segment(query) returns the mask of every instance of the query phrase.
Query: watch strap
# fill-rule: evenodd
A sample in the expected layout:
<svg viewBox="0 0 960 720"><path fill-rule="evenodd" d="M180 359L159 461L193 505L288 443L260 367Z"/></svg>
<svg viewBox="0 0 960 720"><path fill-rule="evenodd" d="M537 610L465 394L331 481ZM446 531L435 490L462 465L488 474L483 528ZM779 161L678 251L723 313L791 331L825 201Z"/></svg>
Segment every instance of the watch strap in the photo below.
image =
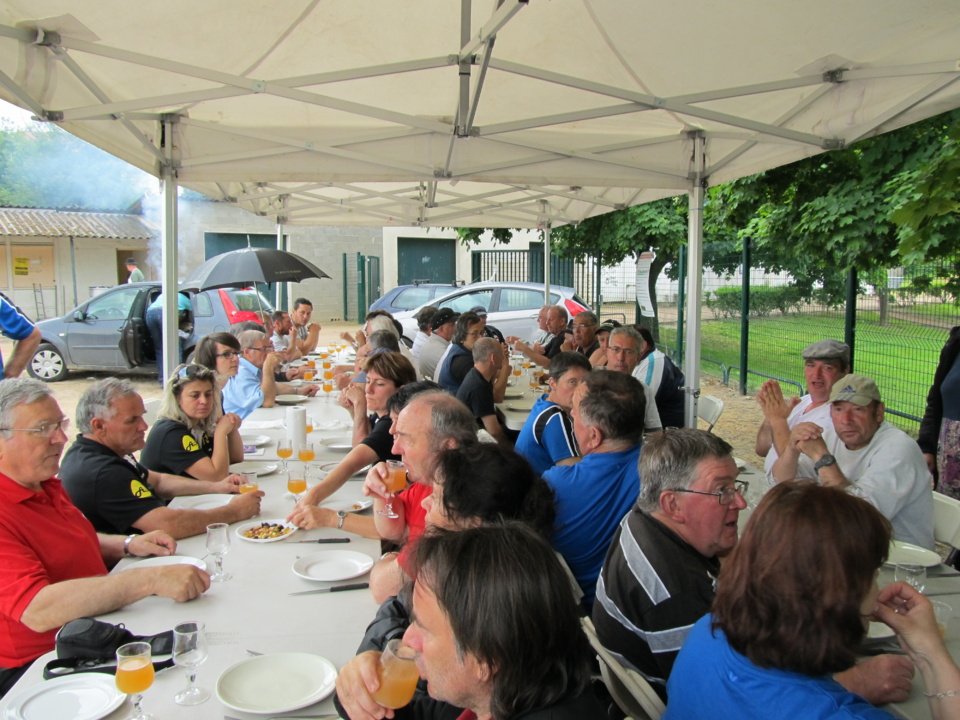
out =
<svg viewBox="0 0 960 720"><path fill-rule="evenodd" d="M827 453L822 456L814 465L814 470L818 473L824 467L837 464L836 458L831 454Z"/></svg>

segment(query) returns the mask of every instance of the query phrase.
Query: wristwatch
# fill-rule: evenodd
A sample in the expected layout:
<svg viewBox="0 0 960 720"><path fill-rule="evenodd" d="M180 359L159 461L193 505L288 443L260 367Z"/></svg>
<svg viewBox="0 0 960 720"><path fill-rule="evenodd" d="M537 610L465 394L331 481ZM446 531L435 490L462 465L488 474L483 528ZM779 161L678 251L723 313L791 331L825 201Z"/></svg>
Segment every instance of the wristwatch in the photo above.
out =
<svg viewBox="0 0 960 720"><path fill-rule="evenodd" d="M348 514L345 510L341 510L336 513L338 517L338 524L337 529L342 531L343 527L344 521Z"/></svg>
<svg viewBox="0 0 960 720"><path fill-rule="evenodd" d="M814 465L814 469L819 475L819 471L824 467L835 465L837 461L835 457L828 453L822 456Z"/></svg>

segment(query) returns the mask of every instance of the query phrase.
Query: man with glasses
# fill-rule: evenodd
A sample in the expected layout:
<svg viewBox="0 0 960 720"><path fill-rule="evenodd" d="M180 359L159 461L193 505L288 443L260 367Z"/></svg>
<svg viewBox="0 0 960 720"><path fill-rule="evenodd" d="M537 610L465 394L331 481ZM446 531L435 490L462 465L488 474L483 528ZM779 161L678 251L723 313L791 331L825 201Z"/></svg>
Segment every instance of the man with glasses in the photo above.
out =
<svg viewBox="0 0 960 720"><path fill-rule="evenodd" d="M483 336L483 321L474 313L469 311L460 315L455 324L455 330L452 341L438 363L435 380L441 387L455 395L473 366L473 347L477 340Z"/></svg>
<svg viewBox="0 0 960 720"><path fill-rule="evenodd" d="M524 355L533 362L545 368L549 365L550 361L562 350L562 346L566 339L566 334L568 315L566 308L558 305L553 305L548 308L546 316L546 328L548 332L552 333L552 337L541 352L527 345L515 336L511 336L506 339L514 344L514 349Z"/></svg>
<svg viewBox="0 0 960 720"><path fill-rule="evenodd" d="M738 471L728 443L707 431L683 428L669 430L646 441L638 467L644 483L635 507L621 520L606 557L598 583L592 617L600 641L624 666L637 671L646 678L665 701L666 683L678 652L693 624L709 611L722 558L737 545L739 512L746 508L747 482L737 481ZM876 703L903 701L909 692L913 668L906 658L891 655L875 657L835 677L847 688Z"/></svg>
<svg viewBox="0 0 960 720"><path fill-rule="evenodd" d="M35 659L53 649L56 630L68 620L108 613L154 593L181 602L199 597L209 586L209 575L192 565L177 565L131 570L107 576L108 568L126 556L172 555L176 549L176 541L162 531L127 536L97 534L92 525L70 501L56 477L69 423L45 383L25 378L0 382L0 555L4 559L0 566L0 695L5 693Z"/></svg>
<svg viewBox="0 0 960 720"><path fill-rule="evenodd" d="M229 379L223 390L223 403L225 413L234 412L242 418L248 417L257 407L273 407L277 394L298 394L314 396L320 387L314 384L307 384L297 387L284 383L278 383L275 379L275 371L282 360L281 354L274 351L273 346L266 334L255 330L248 330L241 333L238 338L242 353L237 374Z"/></svg>
<svg viewBox="0 0 960 720"><path fill-rule="evenodd" d="M612 330L609 337L606 355L606 369L613 371L631 375L639 362L641 349L643 345L642 338L634 328L622 326ZM662 428L662 424L652 389L641 382L644 391L646 402L645 410L644 431L649 433L658 431Z"/></svg>
<svg viewBox="0 0 960 720"><path fill-rule="evenodd" d="M563 343L562 350L567 351L573 351L583 354L589 359L600 346L596 336L599 324L597 316L588 309L577 314L572 320L573 338L572 343Z"/></svg>

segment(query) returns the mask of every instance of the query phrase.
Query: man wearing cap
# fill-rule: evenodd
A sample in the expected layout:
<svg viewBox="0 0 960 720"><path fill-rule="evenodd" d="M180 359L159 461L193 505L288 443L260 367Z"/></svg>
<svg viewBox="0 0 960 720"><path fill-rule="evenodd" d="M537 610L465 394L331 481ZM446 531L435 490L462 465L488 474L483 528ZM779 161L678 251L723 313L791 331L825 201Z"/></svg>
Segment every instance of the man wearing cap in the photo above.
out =
<svg viewBox="0 0 960 720"><path fill-rule="evenodd" d="M426 378L434 378L439 361L446 351L455 330L455 324L460 314L449 308L442 308L435 313L431 319L430 326L432 331L430 336L421 348L418 360L420 375Z"/></svg>
<svg viewBox="0 0 960 720"><path fill-rule="evenodd" d="M804 378L808 394L788 402L784 399L779 383L775 380L767 380L760 388L757 397L765 418L758 431L755 450L758 455L766 458L765 469L769 477L774 464L788 442L790 432L799 422L811 422L823 428L831 426L829 397L834 384L850 371L850 349L847 344L831 339L825 339L808 345L802 352L804 363Z"/></svg>
<svg viewBox="0 0 960 720"><path fill-rule="evenodd" d="M490 326L487 323L487 309L481 305L473 306L470 311L475 313L482 320L482 329L484 337L491 338L502 344L506 343L504 336L496 327Z"/></svg>
<svg viewBox="0 0 960 720"><path fill-rule="evenodd" d="M431 335L431 321L434 315L438 312L438 308L431 306L425 306L415 316L418 326L418 331L414 339L413 345L411 349L411 355L418 361L420 354L422 348Z"/></svg>
<svg viewBox="0 0 960 720"><path fill-rule="evenodd" d="M914 440L901 430L884 421L885 408L875 382L868 377L852 374L835 383L829 397L832 424L824 428L811 422L799 422L792 430L785 448L771 470L775 481L791 480L798 477L815 479L823 485L841 487L873 504L892 523L894 538L933 550L933 503L931 477L924 458Z"/></svg>
<svg viewBox="0 0 960 720"><path fill-rule="evenodd" d="M143 272L138 267L137 261L133 257L126 259L126 268L130 274L128 278L127 283L143 282L145 279Z"/></svg>

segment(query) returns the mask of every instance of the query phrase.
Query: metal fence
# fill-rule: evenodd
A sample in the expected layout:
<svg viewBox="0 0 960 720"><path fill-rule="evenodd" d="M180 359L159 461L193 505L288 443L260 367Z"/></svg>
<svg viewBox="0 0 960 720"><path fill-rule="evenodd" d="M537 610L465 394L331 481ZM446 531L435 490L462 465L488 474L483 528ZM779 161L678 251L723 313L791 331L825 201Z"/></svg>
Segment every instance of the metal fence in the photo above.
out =
<svg viewBox="0 0 960 720"><path fill-rule="evenodd" d="M343 271L343 318L348 321L363 322L369 306L381 296L381 281L380 258L376 256L367 256L360 253L343 253L342 257Z"/></svg>

